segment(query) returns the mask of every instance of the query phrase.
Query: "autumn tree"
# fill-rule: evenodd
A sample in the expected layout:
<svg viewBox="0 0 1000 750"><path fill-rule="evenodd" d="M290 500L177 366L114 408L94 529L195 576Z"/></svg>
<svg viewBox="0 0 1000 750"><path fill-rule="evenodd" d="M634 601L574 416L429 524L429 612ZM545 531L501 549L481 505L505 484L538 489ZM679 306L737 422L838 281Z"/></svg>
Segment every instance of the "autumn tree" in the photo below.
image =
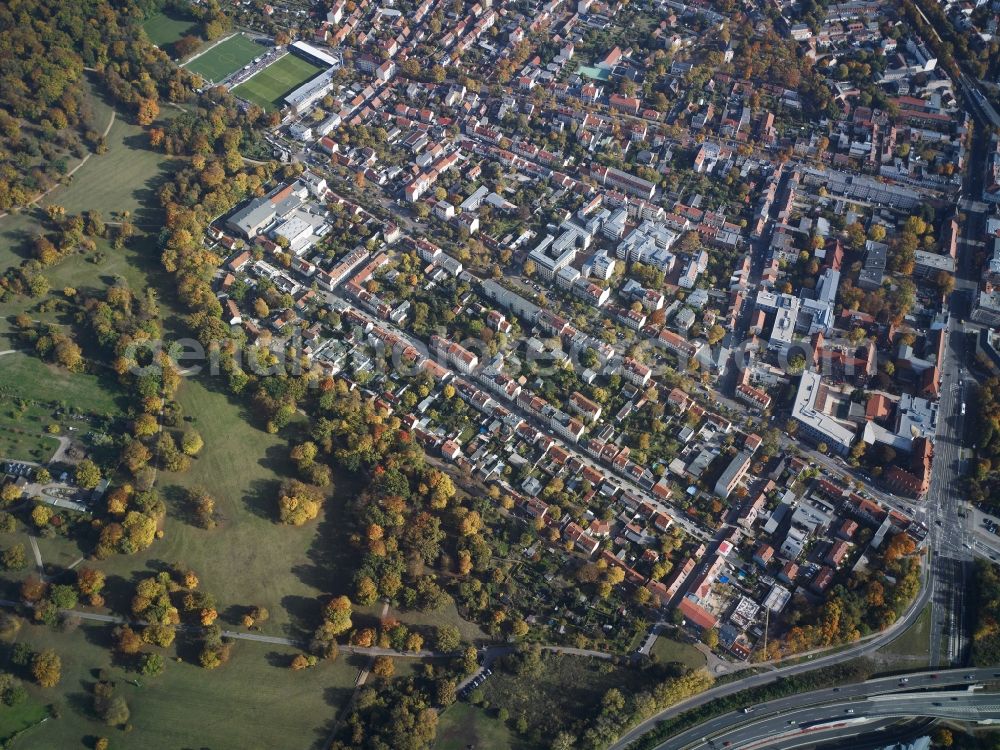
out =
<svg viewBox="0 0 1000 750"><path fill-rule="evenodd" d="M101 480L101 472L94 462L88 459L84 459L78 463L75 472L75 481L82 489L91 490L95 488Z"/></svg>
<svg viewBox="0 0 1000 750"><path fill-rule="evenodd" d="M137 103L137 121L139 125L144 126L151 125L159 115L159 106L155 99L149 98L140 98Z"/></svg>
<svg viewBox="0 0 1000 750"><path fill-rule="evenodd" d="M248 628L258 627L266 621L269 617L269 612L266 608L258 606L254 606L249 608L242 618L242 624Z"/></svg>
<svg viewBox="0 0 1000 750"><path fill-rule="evenodd" d="M130 717L130 710L127 703L123 697L115 694L115 688L113 683L101 680L94 685L94 711L108 726L121 726L126 724Z"/></svg>
<svg viewBox="0 0 1000 750"><path fill-rule="evenodd" d="M43 651L35 654L31 662L31 672L33 677L41 687L48 688L56 686L61 681L61 660L57 653L49 648Z"/></svg>
<svg viewBox="0 0 1000 750"><path fill-rule="evenodd" d="M202 489L190 490L188 494L189 501L195 522L202 528L207 529L213 528L216 524L215 517L215 500L208 492Z"/></svg>
<svg viewBox="0 0 1000 750"><path fill-rule="evenodd" d="M16 570L21 570L26 567L27 562L25 549L23 544L17 543L6 549L0 555L0 562L5 570L13 571Z"/></svg>
<svg viewBox="0 0 1000 750"><path fill-rule="evenodd" d="M458 651L461 644L461 634L457 627L450 625L444 625L437 628L435 634L435 650L449 653Z"/></svg>
<svg viewBox="0 0 1000 750"><path fill-rule="evenodd" d="M194 456L198 454L204 445L203 439L199 432L193 429L188 429L183 434L181 440L181 449L183 453L189 456Z"/></svg>
<svg viewBox="0 0 1000 750"><path fill-rule="evenodd" d="M76 582L77 588L81 595L89 598L92 604L95 598L100 596L105 585L106 579L104 572L96 569L84 566L77 569L76 574L77 578Z"/></svg>
<svg viewBox="0 0 1000 750"><path fill-rule="evenodd" d="M128 625L119 625L113 632L113 639L115 650L119 653L125 655L133 655L139 653L143 645L143 638Z"/></svg>
<svg viewBox="0 0 1000 750"><path fill-rule="evenodd" d="M334 635L338 635L347 631L351 628L352 606L350 600L345 596L340 596L332 599L325 607L323 613L324 619L330 626L330 630Z"/></svg>
<svg viewBox="0 0 1000 750"><path fill-rule="evenodd" d="M323 492L315 487L296 480L288 480L282 486L278 500L279 517L282 523L297 526L301 526L317 517L322 506L323 498Z"/></svg>
<svg viewBox="0 0 1000 750"><path fill-rule="evenodd" d="M372 670L372 673L384 679L387 679L393 676L395 669L393 660L386 656L380 656L375 658Z"/></svg>

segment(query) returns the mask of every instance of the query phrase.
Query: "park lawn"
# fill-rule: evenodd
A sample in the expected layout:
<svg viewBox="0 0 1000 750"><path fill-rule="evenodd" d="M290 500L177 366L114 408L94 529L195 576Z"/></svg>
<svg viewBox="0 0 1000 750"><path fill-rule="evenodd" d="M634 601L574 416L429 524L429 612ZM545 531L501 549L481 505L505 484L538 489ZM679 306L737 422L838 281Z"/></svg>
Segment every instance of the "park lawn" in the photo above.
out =
<svg viewBox="0 0 1000 750"><path fill-rule="evenodd" d="M13 297L0 304L0 351L18 347L14 322L17 315L25 313L37 322L67 326L72 325L77 308L64 297L63 290L69 286L85 296L91 296L122 280L138 294L148 287L157 288L162 313L166 316L164 322L168 332L180 328L168 303L172 296L165 284L166 279L159 261L160 254L154 236L147 234L136 234L127 247L115 250L107 239L97 238L95 252L74 252L43 272L51 287L48 297L57 303L54 309L43 311L39 305L47 298ZM9 217L20 220L22 216Z"/></svg>
<svg viewBox="0 0 1000 750"><path fill-rule="evenodd" d="M96 252L72 254L42 272L51 285L50 295L60 299L62 288L71 287L85 293L105 288L119 277L123 278L135 289L162 285L163 276L155 236L162 224L156 198L156 189L167 180L175 165L170 158L147 148L147 137L142 129L118 116L107 137L108 153L90 158L73 176L69 184L56 189L36 206L0 218L0 267L16 266L31 255L34 236L50 229L43 207L54 204L62 206L71 214L91 210L100 211L106 221L116 221L126 209L139 230L127 248L115 250L108 241L98 238ZM72 323L70 311L42 314L37 311L40 300L21 297L0 302L0 351L17 346L12 335L13 318L23 312L45 322ZM95 96L95 108L102 105L109 115L112 110ZM170 118L176 111L167 108L163 115Z"/></svg>
<svg viewBox="0 0 1000 750"><path fill-rule="evenodd" d="M320 518L302 527L284 526L275 521L279 483L293 474L288 459L288 434L271 435L251 423L242 405L210 387L209 375L203 375L207 382L191 377L182 382L178 397L191 426L203 435L205 446L186 474L160 473L156 484L168 507L163 538L138 555L113 557L100 565L118 581L108 604L127 609L132 587L125 582L148 573L163 561L188 566L198 573L202 589L215 594L224 623L237 625L244 606L266 606L271 618L262 626L265 634L307 638L319 623L321 602L334 593L350 593L350 577L353 570L343 510L343 495L353 491L352 482L336 478L337 492L326 504ZM191 524L185 496L187 488L203 488L215 499L219 526L208 531ZM295 423L285 430L298 429Z"/></svg>
<svg viewBox="0 0 1000 750"><path fill-rule="evenodd" d="M150 17L143 24L143 28L152 43L160 47L168 46L179 40L183 36L196 33L195 22L189 18L184 18L173 13L164 13L160 12Z"/></svg>
<svg viewBox="0 0 1000 750"><path fill-rule="evenodd" d="M72 373L62 368L48 364L29 354L13 353L0 357L0 392L4 399L4 406L0 411L0 417L7 415L11 409L7 403L7 397L19 398L46 403L60 403L79 412L102 415L113 415L119 412L119 393L114 380L104 374ZM42 412L30 409L25 414L33 419L44 420Z"/></svg>
<svg viewBox="0 0 1000 750"><path fill-rule="evenodd" d="M25 732L21 741L22 745L12 743L11 747L26 746L31 746L31 734L26 731L43 721L50 714L47 708L40 700L30 699L14 707L0 706L0 742L5 742L14 735L21 732Z"/></svg>
<svg viewBox="0 0 1000 750"><path fill-rule="evenodd" d="M207 80L217 82L222 80L266 52L267 48L240 34L237 34L211 48L185 65L188 70L201 76Z"/></svg>
<svg viewBox="0 0 1000 750"><path fill-rule="evenodd" d="M471 747L495 750L511 750L519 745L511 730L496 718L466 703L455 703L442 713L439 720L437 738L434 746L435 750L465 750Z"/></svg>
<svg viewBox="0 0 1000 750"><path fill-rule="evenodd" d="M44 206L61 205L71 214L92 210L101 212L105 221L114 221L122 211L130 211L137 229L157 232L162 225L156 192L174 170L170 157L148 149L148 137L143 129L126 121L119 112L107 136L108 151L102 155L93 155L70 179L69 184L58 187L35 206L0 218L0 267L19 265L22 260L31 256L31 244L38 233L47 230ZM176 114L175 110L165 107L161 118L169 118ZM95 104L95 110L99 105L110 115L112 109L103 103ZM44 274L51 279L55 269L49 267Z"/></svg>
<svg viewBox="0 0 1000 750"><path fill-rule="evenodd" d="M0 457L44 463L50 459L58 447L58 441L46 432L50 424L58 424L62 434L79 438L91 430L93 418L118 415L120 411L115 383L106 375L93 375L85 373L73 373L45 363L30 354L12 353L0 357ZM65 412L57 415L56 411L60 406L73 410L72 414ZM22 399L24 408L14 403Z"/></svg>
<svg viewBox="0 0 1000 750"><path fill-rule="evenodd" d="M156 192L172 173L171 158L150 148L146 130L125 119L119 112L107 137L108 150L105 154L93 157L74 174L69 185L57 189L42 201L41 205L57 204L66 208L68 214L89 210L99 210L107 222L126 210L132 213L132 219L138 229L160 230L160 212ZM176 116L178 111L164 104L159 124Z"/></svg>
<svg viewBox="0 0 1000 750"><path fill-rule="evenodd" d="M673 662L678 662L691 669L699 669L706 666L707 661L704 655L691 645L676 641L661 634L655 641L651 651L656 657L657 663L662 664Z"/></svg>
<svg viewBox="0 0 1000 750"><path fill-rule="evenodd" d="M31 208L26 211L13 212L0 219L0 268L17 265L25 255L21 245L25 240L30 239L38 232L37 221ZM91 109L91 119L94 129L102 133L109 123L114 109L101 94L95 82L95 74L88 74L89 85L85 88L86 96L85 104ZM67 170L71 170L79 165L81 160L71 155L66 155ZM77 175L84 173L86 166L77 171ZM51 195L55 196L60 190L56 190ZM93 155L92 159L99 158Z"/></svg>
<svg viewBox="0 0 1000 750"><path fill-rule="evenodd" d="M279 108L284 96L323 70L322 68L292 54L287 54L275 62L256 74L251 78L233 89L233 94L261 106L270 111Z"/></svg>
<svg viewBox="0 0 1000 750"><path fill-rule="evenodd" d="M31 731L23 747L68 748L87 747L85 738L109 737L112 749L172 750L185 747L209 747L213 750L267 750L278 747L319 748L329 732L330 723L351 693L357 670L343 658L295 673L287 667L296 650L243 640L235 642L229 663L211 672L189 663L173 661L175 648L161 651L168 659L162 675L148 679L112 663L109 646L111 625L86 622L68 633L42 626L24 625L17 637L37 650L53 648L62 658L62 681L56 688L44 689L29 685L31 700L56 706L60 715ZM91 713L91 690L100 669L106 670L131 709L131 733L106 726ZM138 680L139 687L126 681Z"/></svg>

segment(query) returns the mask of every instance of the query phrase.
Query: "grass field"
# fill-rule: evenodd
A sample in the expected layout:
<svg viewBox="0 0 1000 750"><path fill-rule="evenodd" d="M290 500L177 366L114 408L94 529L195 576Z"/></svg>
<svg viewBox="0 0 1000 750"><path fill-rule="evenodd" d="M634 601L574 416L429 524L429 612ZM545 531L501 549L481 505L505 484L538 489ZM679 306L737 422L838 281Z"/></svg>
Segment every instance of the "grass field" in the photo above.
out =
<svg viewBox="0 0 1000 750"><path fill-rule="evenodd" d="M434 746L436 750L466 750L470 747L485 748L492 750L512 750L521 746L511 731L495 717L487 716L485 712L466 703L455 703L440 715L437 740Z"/></svg>
<svg viewBox="0 0 1000 750"><path fill-rule="evenodd" d="M543 654L543 666L538 676L527 675L519 677L497 668L481 687L485 700L489 701L491 709L506 708L513 722L523 715L528 725L528 736L522 739L525 747L547 748L551 739L551 728L589 717L598 711L601 698L610 687L618 687L625 693L648 687L653 676L640 670L617 666L608 661L552 654Z"/></svg>
<svg viewBox="0 0 1000 750"><path fill-rule="evenodd" d="M702 653L692 646L671 639L661 634L655 642L651 650L660 665L672 662L678 662L692 669L698 669L706 666L706 658Z"/></svg>
<svg viewBox="0 0 1000 750"><path fill-rule="evenodd" d="M39 207L8 215L0 220L0 267L17 263L28 254L28 245L42 227L44 212L40 209L52 204L63 206L69 214L90 210L100 211L106 221L113 220L115 214L128 210L138 229L157 230L162 226L155 193L171 172L171 160L163 154L148 150L148 137L142 128L118 116L107 137L108 153L90 158L73 176L68 185L60 186L41 201ZM170 118L176 111L164 106L163 116Z"/></svg>
<svg viewBox="0 0 1000 750"><path fill-rule="evenodd" d="M17 398L62 403L78 411L103 415L117 414L118 410L118 393L113 378L80 373L71 373L61 368L47 364L32 356L16 353L3 356L0 366L0 390L3 414L12 408L10 399ZM54 420L40 418L29 411L32 420L39 419L39 429Z"/></svg>
<svg viewBox="0 0 1000 750"><path fill-rule="evenodd" d="M47 428L54 423L59 424L65 435L69 426L76 427L78 436L89 431L90 423L86 417L93 416L103 417L117 415L120 411L114 382L108 377L69 372L43 362L28 354L14 353L5 355L0 360L0 457L41 462L49 460L58 446L58 442L47 434ZM55 412L59 405L71 408L77 415L71 418L64 414L56 419ZM15 404L20 399L24 405Z"/></svg>
<svg viewBox="0 0 1000 750"><path fill-rule="evenodd" d="M878 654L894 657L904 661L912 662L913 666L926 666L929 662L929 655L931 616L931 607L927 605L910 627L897 638L879 650Z"/></svg>
<svg viewBox="0 0 1000 750"><path fill-rule="evenodd" d="M257 604L270 610L270 619L262 626L265 634L301 637L309 635L318 622L321 603L331 592L347 592L350 581L340 577L353 571L342 508L342 497L354 488L344 480L338 481L337 491L317 521L299 529L275 523L276 498L281 481L291 475L286 435L271 435L250 423L252 417L241 405L197 379L185 379L178 396L189 424L204 436L205 447L186 474L159 473L158 486L168 508L164 537L140 555L112 557L101 566L120 583L110 591L109 605L128 607L129 587L126 582L139 572L154 569L161 561L176 562L195 569L201 580L201 588L217 595L223 620L230 624L238 623L243 607ZM185 498L185 487L206 489L216 501L218 527L206 531L191 524Z"/></svg>
<svg viewBox="0 0 1000 750"><path fill-rule="evenodd" d="M143 25L146 34L153 43L160 47L171 45L183 36L195 33L195 23L192 19L164 13L157 13L149 18Z"/></svg>
<svg viewBox="0 0 1000 750"><path fill-rule="evenodd" d="M321 68L292 54L288 54L233 89L235 95L260 105L268 110L280 108L282 97L323 70Z"/></svg>
<svg viewBox="0 0 1000 750"><path fill-rule="evenodd" d="M0 741L5 741L17 733L22 732L39 724L49 715L48 709L38 700L26 700L25 702L14 707L3 707L0 711ZM30 733L26 733L22 741L25 746L31 746ZM19 747L16 742L9 747Z"/></svg>
<svg viewBox="0 0 1000 750"><path fill-rule="evenodd" d="M140 748L147 750L174 750L178 748L211 748L215 750L243 750L320 747L329 730L329 724L351 691L357 670L342 658L296 673L286 667L294 652L286 648L248 642L236 642L230 662L213 672L168 658L164 674L153 678L142 677L113 664L108 644L110 629L105 625L88 623L69 633L31 625L23 627L17 639L30 644L35 649L54 648L62 659L62 681L58 687L45 690L29 684L29 707L53 703L60 715L29 731L14 747L61 748L93 747L93 738L107 736L113 749ZM99 669L105 669L130 707L132 731L128 734L106 726L92 714L90 691ZM172 658L173 649L162 653ZM138 686L125 681L137 679ZM0 728L6 724L0 716Z"/></svg>
<svg viewBox="0 0 1000 750"><path fill-rule="evenodd" d="M217 82L222 80L248 63L255 58L267 52L265 47L241 35L237 34L211 48L185 65L187 69L200 75L207 80Z"/></svg>

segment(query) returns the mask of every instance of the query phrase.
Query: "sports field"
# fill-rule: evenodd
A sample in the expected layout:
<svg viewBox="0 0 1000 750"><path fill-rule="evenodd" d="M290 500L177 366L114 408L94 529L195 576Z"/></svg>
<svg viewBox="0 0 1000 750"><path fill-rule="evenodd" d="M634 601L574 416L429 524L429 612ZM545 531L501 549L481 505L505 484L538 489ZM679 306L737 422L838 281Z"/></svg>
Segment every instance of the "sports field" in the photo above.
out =
<svg viewBox="0 0 1000 750"><path fill-rule="evenodd" d="M259 72L247 81L233 89L234 95L260 105L268 110L280 108L282 99L286 94L321 72L322 68L292 54L286 54L274 63Z"/></svg>
<svg viewBox="0 0 1000 750"><path fill-rule="evenodd" d="M210 81L219 82L251 61L266 52L267 48L238 33L213 47L201 55L191 60L184 67Z"/></svg>
<svg viewBox="0 0 1000 750"><path fill-rule="evenodd" d="M194 33L195 21L190 18L183 18L173 14L159 13L151 16L142 26L150 40L159 47L171 45L183 36Z"/></svg>

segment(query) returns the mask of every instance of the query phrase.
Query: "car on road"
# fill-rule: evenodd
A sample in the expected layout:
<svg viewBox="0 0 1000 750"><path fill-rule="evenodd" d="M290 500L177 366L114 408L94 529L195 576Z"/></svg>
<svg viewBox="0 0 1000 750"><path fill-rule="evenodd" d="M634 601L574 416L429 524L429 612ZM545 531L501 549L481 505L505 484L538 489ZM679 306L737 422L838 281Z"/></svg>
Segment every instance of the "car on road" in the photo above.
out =
<svg viewBox="0 0 1000 750"><path fill-rule="evenodd" d="M745 714L748 714L752 712L753 708L749 706L742 708L742 712Z"/></svg>
<svg viewBox="0 0 1000 750"><path fill-rule="evenodd" d="M850 714L854 714L855 712L855 710L851 708L847 708L849 709L846 709L845 713Z"/></svg>

